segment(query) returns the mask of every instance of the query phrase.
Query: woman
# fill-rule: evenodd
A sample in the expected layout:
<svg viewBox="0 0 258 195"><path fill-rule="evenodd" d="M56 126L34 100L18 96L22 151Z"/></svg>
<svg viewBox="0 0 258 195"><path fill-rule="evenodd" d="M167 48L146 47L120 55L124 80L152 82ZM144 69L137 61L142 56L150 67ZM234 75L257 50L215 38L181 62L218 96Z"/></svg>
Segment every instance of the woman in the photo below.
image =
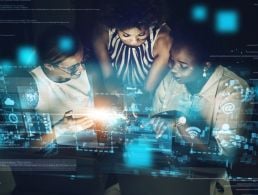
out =
<svg viewBox="0 0 258 195"><path fill-rule="evenodd" d="M123 1L122 5L118 5L113 11L112 16L107 25L98 27L94 44L96 55L100 63L104 78L108 81L112 81L112 77L116 82L118 77L124 85L132 87L138 87L142 88L147 92L153 92L159 83L166 69L169 58L169 53L172 43L170 35L170 29L166 24L161 22L156 15L153 7L137 2L124 3Z"/></svg>
<svg viewBox="0 0 258 195"><path fill-rule="evenodd" d="M161 82L156 91L153 104L154 114L163 115L174 115L168 120L159 118L155 118L153 122L158 139L167 130L172 129L178 142L185 143L192 147L194 151L212 155L212 152L217 152L216 160L222 156L222 159L233 160L238 149L236 143L240 141L241 134L239 126L244 119L244 111L249 105L250 98L246 97L245 92L249 89L247 83L237 75L228 69L220 65L215 64L209 59L208 52L211 42L207 40L208 35L198 37L198 33L188 30L186 35L183 31L173 35L174 41L171 57L171 70ZM229 183L225 180L217 179L210 179L210 192L205 194L232 194ZM214 174L214 178L222 178L226 175L225 169L222 168L215 171L211 168L198 168L196 171L194 168L190 170L202 173L210 173ZM180 194L193 194L198 187L187 187L190 181L185 181L185 187ZM203 37L205 37L208 46L204 47ZM214 145L217 151L209 151ZM186 144L182 145L186 148Z"/></svg>
<svg viewBox="0 0 258 195"><path fill-rule="evenodd" d="M180 32L181 37L175 35L175 44L172 50L171 59L172 63L171 70L162 81L157 89L154 100L153 108L155 113L174 110L181 112L177 117L183 116L177 121L176 128L183 137L191 139L191 135L187 134L185 130L192 124L196 124L201 122L211 130L223 154L232 154L233 144L233 140L229 140L228 132L234 139L239 133L239 125L244 118L244 110L251 98L246 97L246 93L249 89L248 84L240 77L228 69L209 60L207 52L208 49L201 46L196 37L191 38L191 35L185 36ZM157 130L159 135L161 130Z"/></svg>
<svg viewBox="0 0 258 195"><path fill-rule="evenodd" d="M80 40L74 32L63 26L51 26L40 36L38 47L39 53L41 60L41 65L32 70L30 73L35 81L38 92L38 101L35 110L40 113L49 113L51 120L53 129L57 137L67 131L71 131L89 129L93 126L93 121L85 115L93 106L92 87L89 81L87 72L84 65L84 52Z"/></svg>

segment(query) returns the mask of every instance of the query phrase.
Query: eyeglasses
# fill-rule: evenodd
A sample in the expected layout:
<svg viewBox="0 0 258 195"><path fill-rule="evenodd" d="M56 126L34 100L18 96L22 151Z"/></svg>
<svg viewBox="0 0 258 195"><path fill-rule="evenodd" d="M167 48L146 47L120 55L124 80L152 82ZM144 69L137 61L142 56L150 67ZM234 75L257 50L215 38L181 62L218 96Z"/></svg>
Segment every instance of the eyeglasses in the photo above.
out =
<svg viewBox="0 0 258 195"><path fill-rule="evenodd" d="M80 62L75 64L70 66L71 67L66 68L60 67L57 65L55 67L70 75L71 76L78 75L76 74L81 66L84 68L85 66L85 60L83 60Z"/></svg>

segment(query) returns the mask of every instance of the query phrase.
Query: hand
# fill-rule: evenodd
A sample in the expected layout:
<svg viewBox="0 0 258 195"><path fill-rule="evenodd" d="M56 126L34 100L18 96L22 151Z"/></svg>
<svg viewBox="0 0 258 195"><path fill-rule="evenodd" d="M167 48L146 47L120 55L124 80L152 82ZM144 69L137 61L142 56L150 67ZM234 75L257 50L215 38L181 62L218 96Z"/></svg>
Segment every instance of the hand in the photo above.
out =
<svg viewBox="0 0 258 195"><path fill-rule="evenodd" d="M153 118L151 121L152 125L153 123L154 131L156 132L156 136L157 138L161 137L164 132L169 129L171 130L175 129L179 126L185 125L186 121L186 118L185 118L183 113L179 111L175 110L170 110L172 111L167 111L156 114L152 116Z"/></svg>
<svg viewBox="0 0 258 195"><path fill-rule="evenodd" d="M161 137L166 131L171 130L172 124L173 124L172 120L166 119L164 119L159 117L157 118L152 119L150 123L153 125L153 128L156 134L156 137L157 139Z"/></svg>
<svg viewBox="0 0 258 195"><path fill-rule="evenodd" d="M92 128L94 125L94 121L86 116L87 115L81 115L80 117L76 118L73 117L73 114L72 109L64 114L64 116L58 123L54 125L54 129L57 134L60 134L68 131L71 132L78 132L87 129Z"/></svg>

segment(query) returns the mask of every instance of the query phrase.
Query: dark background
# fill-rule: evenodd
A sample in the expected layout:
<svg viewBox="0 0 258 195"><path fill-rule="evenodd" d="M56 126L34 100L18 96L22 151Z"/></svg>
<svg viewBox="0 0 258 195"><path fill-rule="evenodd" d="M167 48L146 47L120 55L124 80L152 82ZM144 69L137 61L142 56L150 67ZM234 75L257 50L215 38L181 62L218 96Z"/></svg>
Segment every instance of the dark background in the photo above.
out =
<svg viewBox="0 0 258 195"><path fill-rule="evenodd" d="M236 58L221 58L219 59L224 65L236 70L238 74L245 78L251 85L257 85L256 81L258 72L258 22L258 1L251 0L225 1L191 1L181 0L179 1L165 0L156 1L159 5L166 18L167 24L171 27L172 31L178 25L186 26L194 25L190 16L190 10L193 5L201 3L207 6L209 10L208 19L204 24L195 24L201 30L208 30L212 33L206 37L212 36L215 43L212 53L214 55L244 55L242 57ZM85 46L90 57L91 67L98 68L92 48L91 44L94 27L99 20L103 12L103 5L113 4L117 1L99 0L32 0L30 1L15 1L11 2L5 1L0 1L0 59L9 59L15 62L16 50L19 45L26 44L35 44L38 36L46 27L55 23L65 25L74 29L80 36ZM238 10L240 15L240 29L236 34L230 35L220 35L215 33L214 28L214 13L219 9L228 9L226 8ZM53 194L61 194L70 193L79 194L83 185L91 185L95 187L96 183L92 184L91 183L83 184L84 180L81 182L76 180L71 182L70 176L64 177L58 176L50 178L46 176L34 176L34 184L40 186L40 182L35 182L36 180L45 179L48 181L44 186L51 186L55 181L57 189L52 188ZM249 177L258 178L258 170L257 165L237 165L233 170L233 174L242 177ZM25 176L19 174L15 176L20 182L20 187L31 181L33 177L29 175ZM2 5L22 6L26 9L19 9L15 8L10 10L6 9ZM245 55L251 55L245 51L252 50L257 53L251 53L257 57L244 57ZM257 103L255 106L255 112L252 119L257 121ZM66 191L63 186L67 185L77 190ZM41 193L50 194L51 189ZM32 195L36 189L31 188ZM39 191L47 190L42 187Z"/></svg>

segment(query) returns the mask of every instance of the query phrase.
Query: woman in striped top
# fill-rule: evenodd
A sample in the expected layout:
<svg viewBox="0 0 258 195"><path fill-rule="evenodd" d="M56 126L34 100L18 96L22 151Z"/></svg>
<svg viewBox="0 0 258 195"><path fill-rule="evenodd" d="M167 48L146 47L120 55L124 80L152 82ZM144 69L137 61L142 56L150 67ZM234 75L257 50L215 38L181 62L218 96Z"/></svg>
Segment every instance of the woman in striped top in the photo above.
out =
<svg viewBox="0 0 258 195"><path fill-rule="evenodd" d="M135 5L131 3L130 5L121 5L115 10L109 23L105 26L99 26L94 43L96 55L100 63L104 78L105 79L112 78L119 79L124 85L132 87L139 87L143 89L147 92L153 92L166 71L169 58L169 52L172 44L172 40L170 36L170 28L155 17L155 11L150 7L140 7L138 3Z"/></svg>

